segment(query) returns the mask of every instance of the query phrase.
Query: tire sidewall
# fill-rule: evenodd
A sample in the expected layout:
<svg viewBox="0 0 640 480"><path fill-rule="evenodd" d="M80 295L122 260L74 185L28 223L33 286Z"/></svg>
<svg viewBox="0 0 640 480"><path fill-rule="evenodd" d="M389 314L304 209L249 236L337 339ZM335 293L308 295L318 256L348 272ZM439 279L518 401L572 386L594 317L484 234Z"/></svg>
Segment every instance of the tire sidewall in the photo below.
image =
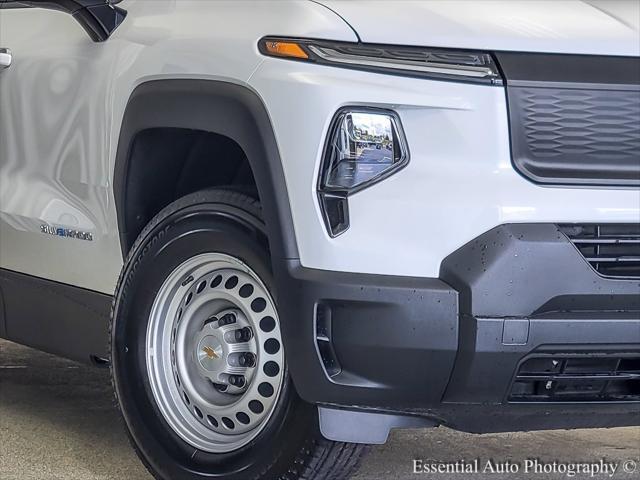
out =
<svg viewBox="0 0 640 480"><path fill-rule="evenodd" d="M223 454L212 454L195 449L182 440L169 426L158 409L150 385L146 362L146 334L149 315L156 293L168 275L186 260L202 253L217 252L237 258L255 271L277 303L263 226L257 208L248 197L230 192L213 192L184 199L161 212L143 232L128 258L118 286L112 318L112 376L122 415L133 443L146 465L158 479L193 479L222 477L232 480L247 480L260 477L275 478L285 472L310 431L314 429L315 411L298 399L285 366L283 385L272 415L258 436L239 450Z"/></svg>

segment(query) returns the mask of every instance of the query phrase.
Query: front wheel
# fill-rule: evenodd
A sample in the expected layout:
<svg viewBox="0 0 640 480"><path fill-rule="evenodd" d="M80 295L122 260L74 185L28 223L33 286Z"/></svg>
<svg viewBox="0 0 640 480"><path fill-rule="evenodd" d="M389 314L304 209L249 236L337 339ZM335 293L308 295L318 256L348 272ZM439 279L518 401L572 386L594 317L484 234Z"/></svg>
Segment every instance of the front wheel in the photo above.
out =
<svg viewBox="0 0 640 480"><path fill-rule="evenodd" d="M346 479L356 469L363 446L326 441L319 432L316 408L302 401L295 392L287 368L266 237L258 201L231 190L209 190L184 197L164 209L147 225L130 252L118 285L112 318L111 339L112 378L120 410L132 443L147 468L158 479L309 479Z"/></svg>

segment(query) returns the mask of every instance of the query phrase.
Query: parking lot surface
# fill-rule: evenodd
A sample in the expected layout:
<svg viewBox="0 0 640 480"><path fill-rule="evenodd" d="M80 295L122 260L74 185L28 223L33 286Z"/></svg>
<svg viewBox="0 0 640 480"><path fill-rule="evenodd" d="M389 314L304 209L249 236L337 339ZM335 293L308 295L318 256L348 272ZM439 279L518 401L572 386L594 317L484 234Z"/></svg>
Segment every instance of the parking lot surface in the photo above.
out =
<svg viewBox="0 0 640 480"><path fill-rule="evenodd" d="M0 340L0 479L5 480L151 480L149 476L138 461L129 445L115 409L107 371L91 368ZM605 461L618 465L613 478L603 473L593 477L581 473L572 478L596 478L639 479L640 473L631 471L634 465L640 465L640 428L623 428L603 430L553 431L511 434L472 435L441 428L428 430L411 430L394 432L390 442L386 446L374 447L355 478L376 480L430 478L473 479L477 478L532 479L568 478L565 473L524 473L526 459L538 459L539 465L556 461L562 464ZM427 464L434 462L472 462L479 459L479 473L413 473L415 460L422 460ZM493 473L485 468L489 460L497 470L508 461L519 468L517 472Z"/></svg>

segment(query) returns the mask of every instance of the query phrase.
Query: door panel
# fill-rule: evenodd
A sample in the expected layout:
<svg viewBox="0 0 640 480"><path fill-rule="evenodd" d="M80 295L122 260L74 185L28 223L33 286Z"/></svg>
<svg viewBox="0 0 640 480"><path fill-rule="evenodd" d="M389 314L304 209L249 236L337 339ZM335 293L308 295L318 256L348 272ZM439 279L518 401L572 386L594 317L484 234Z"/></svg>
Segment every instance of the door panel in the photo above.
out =
<svg viewBox="0 0 640 480"><path fill-rule="evenodd" d="M353 31L331 11L317 4L305 1L223 0L124 0L117 5L127 11L125 20L106 41L95 43L69 14L36 8L0 9L0 48L11 48L14 64L0 72L0 267L18 272L113 295L122 261L113 191L114 166L121 124L129 98L136 87L147 81L175 78L184 78L230 82L249 88L248 81L264 58L257 49L258 39L274 32L284 32L293 36L355 41Z"/></svg>
<svg viewBox="0 0 640 480"><path fill-rule="evenodd" d="M10 48L13 55L12 66L0 71L0 267L108 293L113 292L121 261L117 231L109 220L115 216L110 194L108 165L110 114L108 107L108 77L114 44L94 43L70 15L50 10L26 8L0 10L0 47Z"/></svg>

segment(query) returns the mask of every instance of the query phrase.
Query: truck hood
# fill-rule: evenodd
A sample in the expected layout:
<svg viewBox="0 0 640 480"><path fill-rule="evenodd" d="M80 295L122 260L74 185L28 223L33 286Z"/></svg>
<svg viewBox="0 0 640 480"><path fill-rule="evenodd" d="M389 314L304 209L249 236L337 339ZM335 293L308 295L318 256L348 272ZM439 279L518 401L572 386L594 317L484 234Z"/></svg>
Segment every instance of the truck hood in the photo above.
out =
<svg viewBox="0 0 640 480"><path fill-rule="evenodd" d="M320 0L319 2L339 15L354 29L364 43L372 43L491 50L605 55L640 56L640 2L632 0L550 1L470 1L440 0L405 1Z"/></svg>

